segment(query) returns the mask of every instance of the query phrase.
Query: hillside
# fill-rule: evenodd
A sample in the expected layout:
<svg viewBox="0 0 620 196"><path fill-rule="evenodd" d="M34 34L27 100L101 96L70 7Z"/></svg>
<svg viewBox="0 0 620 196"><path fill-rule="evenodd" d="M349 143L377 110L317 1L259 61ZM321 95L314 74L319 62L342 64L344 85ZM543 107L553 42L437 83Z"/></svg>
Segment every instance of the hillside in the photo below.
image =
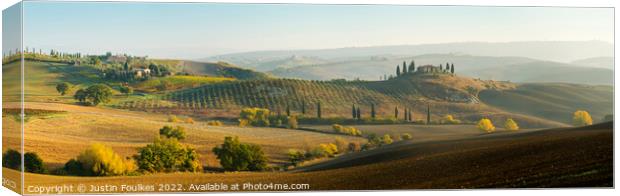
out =
<svg viewBox="0 0 620 196"><path fill-rule="evenodd" d="M361 109L362 117L368 118L373 104L379 118L393 118L394 108L399 107L402 119L404 108L412 109L414 120L425 120L427 105L431 110L432 121L439 121L445 114L450 114L466 122L474 122L483 117L489 117L495 121L502 122L508 117L519 121L520 127L560 127L565 125L578 103L585 105L593 104L592 101L609 100L612 96L612 89L603 87L599 89L586 85L572 86L568 85L555 87L557 90L561 90L582 92L592 97L563 102L556 101L551 97L545 96L545 88L535 92L538 99L553 103L559 107L551 107L552 113L530 115L547 107L524 107L523 101L515 100L515 107L495 107L505 98L488 96L486 92L499 91L509 91L522 88L514 83L481 80L444 74L437 75L409 75L385 81L315 81L284 79L277 79L246 81L229 81L204 85L199 87L166 93L151 99L133 100L117 103L114 107L136 110L162 112L196 113L209 116L235 117L242 107L257 107L268 108L275 112L284 113L288 105L293 114L301 114L304 106L306 116L316 116L317 103L321 103L322 116L331 117L350 118L353 103ZM597 119L607 111L604 107L610 108L612 102L599 102L597 107L585 109L599 110L592 115Z"/></svg>
<svg viewBox="0 0 620 196"><path fill-rule="evenodd" d="M278 77L322 80L335 79L339 78L352 79L377 80L381 75L394 73L396 65L401 65L403 61L409 62L414 59L417 66L421 65L430 64L436 65L443 64L447 62L455 64L456 73L460 75L487 80L495 80L519 82L560 82L594 84L612 84L613 78L613 70L604 68L594 67L572 64L553 62L521 57L507 56L498 57L490 56L478 56L459 54L426 54L414 56L384 56L380 58L373 56L368 57L334 61L323 64L301 66L285 69L277 69L269 72Z"/></svg>
<svg viewBox="0 0 620 196"><path fill-rule="evenodd" d="M571 64L580 65L588 67L596 67L601 68L614 69L614 57L608 56L604 56L606 57L595 57L583 59L576 60L571 62Z"/></svg>
<svg viewBox="0 0 620 196"><path fill-rule="evenodd" d="M231 64L223 62L212 63L191 61L181 61L177 66L184 72L196 75L216 76L223 77L235 78L244 80L245 79L262 79L269 77L265 74L260 72L256 72L248 69L241 68Z"/></svg>

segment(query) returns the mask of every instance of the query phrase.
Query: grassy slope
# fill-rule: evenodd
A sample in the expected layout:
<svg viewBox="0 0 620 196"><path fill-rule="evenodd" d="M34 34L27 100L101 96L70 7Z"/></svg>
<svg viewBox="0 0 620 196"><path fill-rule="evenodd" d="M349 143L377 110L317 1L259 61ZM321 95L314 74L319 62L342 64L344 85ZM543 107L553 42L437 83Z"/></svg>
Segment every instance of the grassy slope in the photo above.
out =
<svg viewBox="0 0 620 196"><path fill-rule="evenodd" d="M271 172L263 173L250 173L182 174L161 174L131 177L61 177L32 174L25 174L27 184L45 185L61 182L68 184L88 183L97 184L121 184L180 183L186 185L192 183L196 184L207 183L242 183L247 182L260 183L309 183L313 190L336 190L359 189L371 190L384 189L449 188L554 187L586 187L613 186L613 142L612 123L601 125L578 128L556 129L528 132L485 135L471 138L436 142L405 142L363 153L352 154L290 173ZM8 175L15 175L16 171L2 169Z"/></svg>
<svg viewBox="0 0 620 196"><path fill-rule="evenodd" d="M286 129L268 128L241 128L233 126L225 126L221 127L207 126L205 122L198 121L194 124L180 123L168 123L166 115L149 114L140 112L133 112L95 107L87 107L61 104L41 103L26 103L27 108L68 111L64 114L30 119L25 125L25 150L37 152L50 166L60 166L71 158L75 157L86 147L92 143L99 142L110 146L122 156L130 156L136 153L136 149L143 146L152 141L157 134L159 129L165 125L178 125L187 128L187 139L182 141L194 147L202 155L201 159L205 165L217 167L219 164L211 150L215 146L222 143L225 136L238 136L242 142L255 143L261 145L275 165L286 162L286 151L291 148L303 149L306 145L315 146L321 143L333 142L336 137L342 137L347 140L354 141L361 141L361 138ZM11 132L7 130L4 134L3 143L4 147L18 146L19 132ZM18 126L18 122L11 118L3 118L3 124L7 126ZM13 107L17 107L14 103Z"/></svg>
<svg viewBox="0 0 620 196"><path fill-rule="evenodd" d="M572 84L549 83L547 84L542 83L540 84L523 84L518 86L518 88L509 90L490 90L482 91L479 95L483 102L492 106L517 113L544 118L560 122L571 123L572 113L579 109L588 111L596 122L600 122L605 115L613 113L613 87L609 86L592 86Z"/></svg>
<svg viewBox="0 0 620 196"><path fill-rule="evenodd" d="M204 62L187 61L183 61L178 65L182 71L197 75L217 76L224 77L230 77L240 79L264 79L269 77L261 72L256 72L252 70L237 67L234 65L223 62L212 63Z"/></svg>
<svg viewBox="0 0 620 196"><path fill-rule="evenodd" d="M157 92L160 85L167 84L171 85L165 90L177 90L187 88L197 87L202 85L209 84L217 83L227 81L234 81L234 78L220 77L198 76L191 76L177 75L179 76L160 77L152 78L148 80L141 82L137 83L135 86L137 90L148 92Z"/></svg>

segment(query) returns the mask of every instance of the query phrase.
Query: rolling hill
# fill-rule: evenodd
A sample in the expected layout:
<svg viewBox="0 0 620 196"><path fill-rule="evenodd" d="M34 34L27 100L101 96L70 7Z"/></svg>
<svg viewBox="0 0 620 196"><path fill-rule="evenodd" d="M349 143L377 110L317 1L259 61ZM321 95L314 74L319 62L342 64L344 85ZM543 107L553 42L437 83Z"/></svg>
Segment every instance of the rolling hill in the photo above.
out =
<svg viewBox="0 0 620 196"><path fill-rule="evenodd" d="M183 71L194 75L200 75L213 76L235 78L244 80L247 79L260 79L269 78L266 74L248 69L241 68L229 63L224 62L210 63L206 62L186 61L181 61L177 66Z"/></svg>
<svg viewBox="0 0 620 196"><path fill-rule="evenodd" d="M607 57L595 57L583 59L576 60L571 62L571 64L580 65L588 67L596 67L601 68L614 69L614 57L609 57L605 56Z"/></svg>

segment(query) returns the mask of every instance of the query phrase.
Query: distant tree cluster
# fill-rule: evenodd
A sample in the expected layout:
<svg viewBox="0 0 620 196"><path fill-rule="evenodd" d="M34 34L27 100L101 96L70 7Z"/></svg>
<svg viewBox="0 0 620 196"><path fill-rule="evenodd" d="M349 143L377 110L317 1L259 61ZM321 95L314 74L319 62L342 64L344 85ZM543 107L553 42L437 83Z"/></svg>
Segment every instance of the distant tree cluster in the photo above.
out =
<svg viewBox="0 0 620 196"><path fill-rule="evenodd" d="M388 80L392 79L396 77L412 74L416 73L417 69L416 68L415 61L411 60L408 66L406 61L403 61L402 66L401 65L397 65L395 75L386 75L380 76L380 80ZM436 71L440 73L449 73L453 74L455 73L454 64L452 63L446 63L445 66L442 64L440 64Z"/></svg>

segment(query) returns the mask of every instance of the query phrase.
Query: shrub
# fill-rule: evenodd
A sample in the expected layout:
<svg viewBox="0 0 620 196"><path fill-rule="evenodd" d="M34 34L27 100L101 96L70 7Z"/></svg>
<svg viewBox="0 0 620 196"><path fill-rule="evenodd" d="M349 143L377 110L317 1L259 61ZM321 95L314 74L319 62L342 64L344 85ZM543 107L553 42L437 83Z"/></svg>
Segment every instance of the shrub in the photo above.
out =
<svg viewBox="0 0 620 196"><path fill-rule="evenodd" d="M102 84L98 84L88 87L85 91L85 97L89 102L91 104L96 106L100 103L106 103L110 101L110 98L112 94L112 90L107 86Z"/></svg>
<svg viewBox="0 0 620 196"><path fill-rule="evenodd" d="M478 129L484 131L488 133L491 133L495 131L495 128L490 119L486 118L482 118L478 123L477 125Z"/></svg>
<svg viewBox="0 0 620 196"><path fill-rule="evenodd" d="M393 140L389 134L385 134L382 138L382 144L392 144L393 142Z"/></svg>
<svg viewBox="0 0 620 196"><path fill-rule="evenodd" d="M291 116L289 117L288 118L287 123L287 127L290 129L297 129L298 127L298 123L297 116Z"/></svg>
<svg viewBox="0 0 620 196"><path fill-rule="evenodd" d="M187 171L195 172L203 170L199 160L199 155L195 149L181 145L177 139L161 139L157 138L154 142L138 150L138 154L134 157L140 170L151 172L164 172Z"/></svg>
<svg viewBox="0 0 620 196"><path fill-rule="evenodd" d="M411 140L412 138L411 134L407 133L403 133L402 135L401 133L401 138L404 140Z"/></svg>
<svg viewBox="0 0 620 196"><path fill-rule="evenodd" d="M168 120L168 122L177 123L177 122L181 122L181 121L177 116L173 115L169 115Z"/></svg>
<svg viewBox="0 0 620 196"><path fill-rule="evenodd" d="M8 149L7 151L3 153L2 160L2 166L8 168L17 170L21 170L21 153L20 153L17 151L12 149Z"/></svg>
<svg viewBox="0 0 620 196"><path fill-rule="evenodd" d="M331 157L336 156L334 155L338 153L338 148L335 144L329 143L320 144L319 145L316 150L319 154L319 157Z"/></svg>
<svg viewBox="0 0 620 196"><path fill-rule="evenodd" d="M127 174L135 169L135 164L130 160L125 160L118 155L110 148L102 144L97 143L92 145L83 152L74 160L69 161L73 163L66 163L73 167L69 169L77 170L76 175L92 176L111 176ZM76 164L82 167L80 168L75 168Z"/></svg>
<svg viewBox="0 0 620 196"><path fill-rule="evenodd" d="M260 108L243 108L240 114L240 127L242 124L242 120L246 120L248 122L243 122L244 126L249 125L260 127L265 127L270 126L269 115L270 117L270 112L268 109Z"/></svg>
<svg viewBox="0 0 620 196"><path fill-rule="evenodd" d="M56 88L57 92L58 92L62 95L65 95L69 89L70 88L70 84L65 82L57 84Z"/></svg>
<svg viewBox="0 0 620 196"><path fill-rule="evenodd" d="M366 145L365 143L365 148L362 149L370 149L370 148L382 145L382 138L380 138L374 133L370 133L369 135L368 133L367 139L368 141Z"/></svg>
<svg viewBox="0 0 620 196"><path fill-rule="evenodd" d="M294 149L289 149L287 153L287 154L289 160L293 166L296 166L301 162L305 160L306 152L302 150Z"/></svg>
<svg viewBox="0 0 620 196"><path fill-rule="evenodd" d="M448 115L444 116L441 120L441 123L444 124L459 124L461 123L460 120L454 119L452 115Z"/></svg>
<svg viewBox="0 0 620 196"><path fill-rule="evenodd" d="M362 132L354 127L348 127L337 124L333 124L332 127L334 132L348 135L359 136L363 133Z"/></svg>
<svg viewBox="0 0 620 196"><path fill-rule="evenodd" d="M127 96L130 96L128 95L133 93L133 88L126 86L120 86L119 89L119 91Z"/></svg>
<svg viewBox="0 0 620 196"><path fill-rule="evenodd" d="M24 154L24 167L26 172L37 173L46 173L46 169L44 167L43 161L36 153L32 152L28 152Z"/></svg>
<svg viewBox="0 0 620 196"><path fill-rule="evenodd" d="M165 126L159 130L159 134L167 138L175 138L179 140L185 139L186 133L185 134L185 129L182 127L178 126L175 128L174 128L170 126Z"/></svg>
<svg viewBox="0 0 620 196"><path fill-rule="evenodd" d="M223 123L221 121L217 120L210 120L212 121L207 121L207 125L212 126L223 126Z"/></svg>
<svg viewBox="0 0 620 196"><path fill-rule="evenodd" d="M261 147L257 145L240 143L237 137L225 137L224 143L219 146L214 147L212 151L216 154L217 157L220 161L220 163L225 170L234 171L257 171L264 170L267 166L267 159L264 154Z"/></svg>
<svg viewBox="0 0 620 196"><path fill-rule="evenodd" d="M518 125L512 118L508 118L505 122L504 126L506 130L513 131L517 131L519 130L519 126Z"/></svg>
<svg viewBox="0 0 620 196"><path fill-rule="evenodd" d="M575 112L573 116L573 124L576 126L581 126L592 125L593 122L591 117L589 113L587 111L581 110L579 110Z"/></svg>

